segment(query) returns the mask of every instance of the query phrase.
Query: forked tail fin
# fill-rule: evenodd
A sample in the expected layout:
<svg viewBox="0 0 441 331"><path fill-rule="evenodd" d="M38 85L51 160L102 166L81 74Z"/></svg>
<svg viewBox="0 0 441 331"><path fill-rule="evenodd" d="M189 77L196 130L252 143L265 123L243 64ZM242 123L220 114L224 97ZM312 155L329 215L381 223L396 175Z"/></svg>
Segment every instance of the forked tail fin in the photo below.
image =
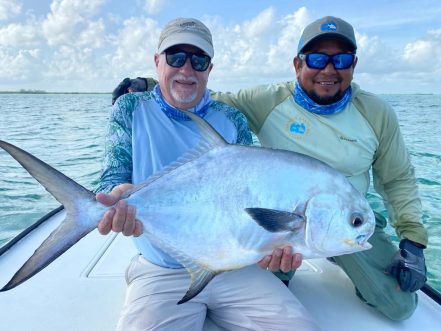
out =
<svg viewBox="0 0 441 331"><path fill-rule="evenodd" d="M47 266L82 238L96 227L98 220L92 220L85 211L90 208L90 205L101 206L95 199L95 194L29 153L11 144L0 140L0 147L10 154L14 158L64 206L66 211L66 218L35 251L34 253L16 273L12 278L0 291L10 290L33 276Z"/></svg>

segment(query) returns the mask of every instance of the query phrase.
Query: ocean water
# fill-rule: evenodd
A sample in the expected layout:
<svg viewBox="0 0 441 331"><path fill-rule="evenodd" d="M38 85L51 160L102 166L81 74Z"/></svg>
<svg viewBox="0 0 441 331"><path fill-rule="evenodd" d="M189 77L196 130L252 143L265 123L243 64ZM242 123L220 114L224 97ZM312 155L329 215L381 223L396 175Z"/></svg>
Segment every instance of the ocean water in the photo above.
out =
<svg viewBox="0 0 441 331"><path fill-rule="evenodd" d="M108 115L111 108L111 96L106 94L0 94L0 139L13 143L30 152L89 189L95 188L101 165ZM423 207L423 220L429 232L430 238L430 245L425 251L428 268L429 285L441 291L441 203L441 95L382 95L393 107L397 113L403 135L415 166ZM4 151L0 149L0 247L44 215L60 205L24 169ZM370 191L368 198L375 210L385 214L384 206L375 191ZM388 230L392 237L397 240L393 228L389 226Z"/></svg>

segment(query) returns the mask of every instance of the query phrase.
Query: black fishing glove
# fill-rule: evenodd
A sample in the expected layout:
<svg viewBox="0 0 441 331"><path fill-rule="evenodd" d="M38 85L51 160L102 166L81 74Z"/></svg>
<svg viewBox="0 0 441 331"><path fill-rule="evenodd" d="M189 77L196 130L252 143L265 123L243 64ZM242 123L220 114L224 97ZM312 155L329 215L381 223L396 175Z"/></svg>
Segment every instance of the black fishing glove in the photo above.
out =
<svg viewBox="0 0 441 331"><path fill-rule="evenodd" d="M427 271L424 257L423 248L418 247L413 243L406 239L402 239L399 246L400 250L395 255L392 260L392 262L386 269L386 273L397 279L399 285L402 291L407 292L414 292L418 290L423 286L427 279L426 276Z"/></svg>
<svg viewBox="0 0 441 331"><path fill-rule="evenodd" d="M131 84L131 80L130 78L126 78L121 82L119 83L112 93L112 105L113 105L118 97L124 94L128 93L128 89Z"/></svg>
<svg viewBox="0 0 441 331"><path fill-rule="evenodd" d="M129 92L141 92L146 91L150 88L151 89L146 78L140 77L138 77L134 79L126 78L121 82L119 84L114 90L112 93L112 105L113 105L118 97Z"/></svg>
<svg viewBox="0 0 441 331"><path fill-rule="evenodd" d="M142 92L147 91L149 86L148 81L146 78L140 77L138 77L134 79L131 79L131 83L129 87L130 88L130 92Z"/></svg>

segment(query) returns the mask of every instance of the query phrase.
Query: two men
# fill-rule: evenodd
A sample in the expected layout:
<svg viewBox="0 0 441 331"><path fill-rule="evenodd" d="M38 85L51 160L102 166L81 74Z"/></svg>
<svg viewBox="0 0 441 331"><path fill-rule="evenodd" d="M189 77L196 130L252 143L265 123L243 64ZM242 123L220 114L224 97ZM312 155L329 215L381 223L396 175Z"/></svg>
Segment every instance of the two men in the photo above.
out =
<svg viewBox="0 0 441 331"><path fill-rule="evenodd" d="M376 215L377 227L370 241L373 246L372 250L339 257L333 259L346 273L355 285L356 294L359 298L391 319L400 320L408 318L416 308L417 298L415 291L422 287L426 279L426 270L423 251L427 244L427 234L421 221L421 203L419 198L414 170L401 135L397 118L390 106L378 97L362 90L353 81L353 74L358 60L356 56L357 45L353 28L348 22L335 17L328 16L312 22L303 31L293 63L296 73L296 81L242 90L236 94L214 93L213 99L232 105L245 114L252 129L264 147L284 149L306 154L328 163L346 176L360 192L365 194L369 188L371 172L376 191L383 197L389 216L401 241L398 250L384 231L387 221L380 215ZM274 255L265 262L271 271L281 270L287 271L287 265L294 265L292 252L283 250ZM278 272L278 276L287 283L293 273Z"/></svg>

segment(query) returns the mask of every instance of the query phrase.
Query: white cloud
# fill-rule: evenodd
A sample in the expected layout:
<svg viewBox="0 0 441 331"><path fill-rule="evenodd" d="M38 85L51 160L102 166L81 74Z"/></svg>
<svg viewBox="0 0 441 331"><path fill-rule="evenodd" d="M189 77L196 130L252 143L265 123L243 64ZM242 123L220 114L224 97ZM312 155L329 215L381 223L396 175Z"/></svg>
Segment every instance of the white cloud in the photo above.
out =
<svg viewBox="0 0 441 331"><path fill-rule="evenodd" d="M102 19L92 22L87 22L84 29L80 33L77 43L78 46L88 46L94 48L99 48L104 46L105 38L105 27Z"/></svg>
<svg viewBox="0 0 441 331"><path fill-rule="evenodd" d="M268 59L268 66L273 70L278 70L280 75L286 75L293 71L292 59L296 55L298 42L303 28L309 21L309 14L306 8L303 7L293 13L285 16L278 22L279 28L275 33L277 36L277 42L269 46Z"/></svg>
<svg viewBox="0 0 441 331"><path fill-rule="evenodd" d="M370 71L387 73L400 72L424 72L431 73L441 67L441 33L441 29L430 31L419 39L406 44L403 49L390 47L378 37L369 38L365 36L357 39L361 41L360 53L365 57L364 61L368 63L368 67L365 68L366 71Z"/></svg>
<svg viewBox="0 0 441 331"><path fill-rule="evenodd" d="M17 15L21 12L22 6L21 2L17 0L0 0L0 20L6 20Z"/></svg>
<svg viewBox="0 0 441 331"><path fill-rule="evenodd" d="M13 81L26 81L32 76L33 78L38 79L40 66L40 51L37 49L26 49L20 50L16 53L0 47L0 78L9 80Z"/></svg>
<svg viewBox="0 0 441 331"><path fill-rule="evenodd" d="M19 47L28 47L36 44L41 41L41 36L39 32L39 25L35 22L29 22L25 24L15 23L10 24L4 28L0 28L0 46Z"/></svg>
<svg viewBox="0 0 441 331"><path fill-rule="evenodd" d="M361 74L369 72L371 73L382 74L392 71L397 70L397 68L401 66L400 61L396 61L400 56L400 49L393 49L379 38L380 37L374 36L372 37L356 32L358 63L354 73Z"/></svg>
<svg viewBox="0 0 441 331"><path fill-rule="evenodd" d="M437 68L441 68L441 29L429 31L428 33L423 39L415 41L411 43L406 44L404 49L403 58L406 63L413 66L421 71L426 71L430 72L437 69Z"/></svg>
<svg viewBox="0 0 441 331"><path fill-rule="evenodd" d="M407 44L402 48L393 47L383 41L378 37L369 37L365 35L356 34L357 40L359 47L359 61L355 73L355 81L359 82L366 90L378 91L379 85L385 89L382 93L404 93L410 91L418 92L422 93L436 89L439 83L439 77L441 74L441 49L441 29L430 31L419 39Z"/></svg>
<svg viewBox="0 0 441 331"><path fill-rule="evenodd" d="M291 14L285 15L280 20L276 20L276 11L270 7L259 13L254 19L232 26L226 26L219 20L209 20L214 40L216 54L214 60L215 67L210 77L210 87L219 88L227 86L228 90L235 90L241 87L249 86L250 82L254 84L261 84L280 80L293 79L294 75L292 60L296 52L297 42L303 27L308 20L309 15L307 10L303 7Z"/></svg>
<svg viewBox="0 0 441 331"><path fill-rule="evenodd" d="M132 18L124 21L122 29L118 31L117 35L114 38L115 50L107 55L107 59L110 65L110 69L115 77L126 77L130 75L153 75L155 72L153 58L155 52L156 52L158 40L161 29L156 21L149 18L139 17L141 18Z"/></svg>
<svg viewBox="0 0 441 331"><path fill-rule="evenodd" d="M433 57L432 48L433 44L427 40L419 40L412 43L407 44L404 50L404 54L403 55L404 59L410 63L415 64L424 64Z"/></svg>
<svg viewBox="0 0 441 331"><path fill-rule="evenodd" d="M93 60L91 57L91 51L87 47L80 50L69 46L60 46L55 52L48 66L49 70L46 75L61 79L59 78L65 77L68 79L76 79L81 78L87 80L95 78L97 73L97 68L93 66Z"/></svg>
<svg viewBox="0 0 441 331"><path fill-rule="evenodd" d="M147 13L151 15L154 14L156 14L160 12L167 2L167 0L145 0L145 3L144 8Z"/></svg>
<svg viewBox="0 0 441 331"><path fill-rule="evenodd" d="M275 13L275 9L273 7L269 7L257 15L256 17L249 21L245 21L242 25L243 27L244 37L251 38L258 37L271 27L274 20Z"/></svg>
<svg viewBox="0 0 441 331"><path fill-rule="evenodd" d="M50 6L51 10L42 24L43 33L47 39L49 45L75 44L77 35L91 26L91 18L97 14L99 9L105 1L103 0L91 0L87 1L81 0L54 0Z"/></svg>

